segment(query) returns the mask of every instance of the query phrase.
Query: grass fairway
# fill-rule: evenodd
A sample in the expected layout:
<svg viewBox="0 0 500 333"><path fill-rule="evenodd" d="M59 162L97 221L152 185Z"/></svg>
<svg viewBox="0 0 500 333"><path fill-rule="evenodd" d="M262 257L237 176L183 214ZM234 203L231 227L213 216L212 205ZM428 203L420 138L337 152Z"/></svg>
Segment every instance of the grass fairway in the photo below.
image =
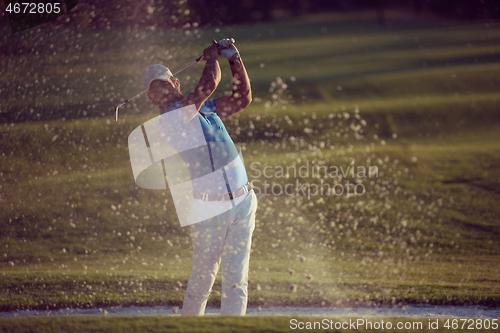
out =
<svg viewBox="0 0 500 333"><path fill-rule="evenodd" d="M268 317L263 316L255 317L211 317L197 318L149 316L143 317L119 316L115 317L65 317L43 318L0 319L0 328L8 332L46 332L52 333L74 331L97 332L234 332L237 326L237 332L289 332L293 329L308 328L320 332L350 332L355 328L363 330L381 332L434 332L438 329L447 330L446 326L453 327L453 319L407 318L376 317L358 318L351 318L345 317L337 318L299 317L278 316ZM472 322L461 322L455 319L458 328L452 330L456 332L470 332L471 327L476 332L491 332L492 319L482 319L480 323ZM490 329L484 328L485 323Z"/></svg>
<svg viewBox="0 0 500 333"><path fill-rule="evenodd" d="M500 305L500 206L500 112L500 64L498 60L500 29L495 25L390 21L386 28L377 27L375 18L359 16L334 22L333 17L310 17L291 23L199 31L202 40L234 35L251 76L256 100L243 112L228 119L226 125L233 139L241 145L248 173L260 192L250 271L249 304L254 305L312 305L327 306L412 303ZM20 44L3 49L9 68L0 81L1 136L0 267L0 310L141 305L181 305L190 269L190 230L179 227L170 192L143 190L134 185L128 154L127 136L137 125L157 115L144 99L123 108L123 117L117 124L112 121L113 105L141 91L140 74L149 63L163 60L168 49L173 68L181 67L199 53L203 44L184 44L186 33L154 31L81 31L78 38L70 31L46 32L44 43L35 43L35 36L24 36L40 54L34 55ZM31 325L55 331L79 327L86 330L121 327L133 319L99 318L0 320L0 327L30 330ZM202 327L209 329L208 323L269 331L288 321L286 317L253 319L207 318ZM134 320L137 330L191 329L202 321L151 317ZM318 194L324 183L352 191L363 188L363 195ZM191 69L179 77L191 88L202 68ZM298 190L303 185L309 189L293 197L276 191L289 185ZM220 305L220 278L209 300L210 307ZM356 168L354 173L331 175L331 167ZM376 167L376 176L358 175L358 167ZM84 51L74 55L75 37ZM227 73L219 94L229 87ZM167 36L177 41L167 49ZM53 40L54 52L43 47ZM302 166L309 171L306 176L297 172Z"/></svg>

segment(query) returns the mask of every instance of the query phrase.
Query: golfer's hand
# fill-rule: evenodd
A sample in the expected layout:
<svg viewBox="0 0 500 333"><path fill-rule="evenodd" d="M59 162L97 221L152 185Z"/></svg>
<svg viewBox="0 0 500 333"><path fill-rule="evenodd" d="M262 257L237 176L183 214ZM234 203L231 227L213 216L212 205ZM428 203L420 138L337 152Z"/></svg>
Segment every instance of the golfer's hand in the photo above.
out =
<svg viewBox="0 0 500 333"><path fill-rule="evenodd" d="M211 59L217 59L219 54L218 44L212 44L212 45L206 48L203 53L203 60L207 61Z"/></svg>
<svg viewBox="0 0 500 333"><path fill-rule="evenodd" d="M233 60L237 58L239 55L239 53L237 49L234 45L234 39L230 38L226 38L219 41L217 44L219 48L219 55L229 60Z"/></svg>

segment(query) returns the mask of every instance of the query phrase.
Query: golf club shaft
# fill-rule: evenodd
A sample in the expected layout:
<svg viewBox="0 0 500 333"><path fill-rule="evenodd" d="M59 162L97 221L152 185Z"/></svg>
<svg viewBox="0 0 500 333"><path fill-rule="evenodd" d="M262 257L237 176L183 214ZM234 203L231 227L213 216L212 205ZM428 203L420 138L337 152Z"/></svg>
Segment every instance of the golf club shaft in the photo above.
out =
<svg viewBox="0 0 500 333"><path fill-rule="evenodd" d="M148 91L146 90L142 92L127 100L116 106L115 111L115 121L118 121L119 108L127 103L132 100L138 97L144 93ZM172 76L177 74L186 69L190 67L201 60L203 57L204 56L200 56L200 57L190 63L179 69L173 73L172 72Z"/></svg>
<svg viewBox="0 0 500 333"><path fill-rule="evenodd" d="M177 74L193 65L198 62L204 57L202 56L200 56L200 57L188 64L183 67L172 73L172 76Z"/></svg>

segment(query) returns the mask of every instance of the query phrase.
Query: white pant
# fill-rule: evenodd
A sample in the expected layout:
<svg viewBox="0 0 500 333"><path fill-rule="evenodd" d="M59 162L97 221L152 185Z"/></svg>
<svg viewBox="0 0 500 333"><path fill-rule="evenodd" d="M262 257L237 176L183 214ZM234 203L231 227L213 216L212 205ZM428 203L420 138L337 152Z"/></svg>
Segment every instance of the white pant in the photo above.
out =
<svg viewBox="0 0 500 333"><path fill-rule="evenodd" d="M247 306L247 293L249 262L252 234L255 227L255 214L257 207L257 199L254 192L250 191L242 202L223 214L210 219L190 226L193 250L192 261L192 268L193 272L188 282L182 309L182 315L204 315L206 304L222 260L222 286L221 315L245 315Z"/></svg>

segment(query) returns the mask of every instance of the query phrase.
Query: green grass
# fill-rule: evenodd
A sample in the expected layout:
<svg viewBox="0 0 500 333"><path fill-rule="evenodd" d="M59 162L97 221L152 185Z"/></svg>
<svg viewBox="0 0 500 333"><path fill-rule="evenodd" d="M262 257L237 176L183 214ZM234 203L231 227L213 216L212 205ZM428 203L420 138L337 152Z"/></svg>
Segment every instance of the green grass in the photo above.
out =
<svg viewBox="0 0 500 333"><path fill-rule="evenodd" d="M119 316L115 317L68 317L0 319L0 328L5 331L26 332L66 332L72 330L98 332L227 332L233 332L236 326L239 332L288 332L294 327L309 327L315 331L331 332L336 324L348 327L359 320L359 328L364 329L366 322L370 322L372 326L377 325L384 325L376 332L394 332L397 325L409 325L410 329L397 329L398 332L435 332L430 326L445 330L444 325L453 325L452 318L445 319L413 318L369 317L363 318L325 318L298 316L248 317L214 317L194 318L155 316L132 317L128 316ZM455 332L468 332L467 327L471 322L464 323L457 320L458 329L454 329ZM478 332L488 332L492 330L482 329L473 329ZM337 329L336 332L347 332L351 329ZM484 325L484 318L480 323ZM393 329L386 329L390 325ZM488 319L491 326L491 319Z"/></svg>
<svg viewBox="0 0 500 333"><path fill-rule="evenodd" d="M303 138L298 147L291 145L275 150L273 140L249 142L244 145L248 174L263 191L264 177L257 178L250 164L260 162L257 168L283 166L321 160L327 165L348 166L351 159L358 165L378 165L381 171L386 167L393 169L366 183L367 194L359 197L312 197L260 196L250 273L250 304L267 305L289 304L298 305L387 303L498 304L498 271L499 235L497 199L500 150L495 143L498 139L497 131L435 138L389 140L384 146L349 142L351 138L327 144L321 150L315 136ZM2 190L9 195L10 208L2 209L4 255L2 259L2 309L7 310L19 308L53 308L141 304L146 305L164 304L181 305L183 293L190 270L190 245L188 229L179 229L169 193L138 189L131 182L127 152L110 143L98 148L85 148L88 167L78 167L79 148L69 148L66 140L56 140L50 147L51 133L43 143L44 123L10 126L13 132L28 127L39 145L47 147L47 153L40 156L42 168L22 168L22 156L18 168L2 171L7 177L18 181L2 184ZM91 121L80 121L79 126L73 125L72 132L83 133L78 127L93 129L91 147L100 136L110 135L106 126L89 127ZM270 182L283 185L296 180L273 178ZM219 305L220 298L214 292L208 304ZM65 161L56 159L60 150L66 150ZM298 180L302 183L319 181L310 177ZM297 293L290 290L292 284L297 284ZM105 152L102 160L97 149ZM214 288L220 291L220 280Z"/></svg>
<svg viewBox="0 0 500 333"><path fill-rule="evenodd" d="M378 177L325 177L329 185L350 183L363 184L367 193L361 196L260 196L251 259L249 303L253 305L305 305L326 306L418 303L499 305L500 207L500 163L498 93L500 64L496 58L500 31L497 26L391 22L387 28L378 27L372 19L359 16L337 22L312 16L298 22L233 28L217 32L200 30L201 37L234 35L249 70L256 99L245 111L226 120L231 135L242 147L249 176L263 190L264 175L257 177L251 166L278 168L294 166L378 166ZM4 120L46 119L38 122L3 123L0 127L0 268L0 310L141 305L181 305L191 265L189 228L180 228L169 191L142 190L134 184L128 155L127 136L137 125L157 115L144 99L124 108L118 124L111 119L114 104L141 91L140 72L151 62L162 60L170 37L176 42L168 49L174 69L185 64L199 52L203 44L185 44L181 32L81 31L80 46L96 45L90 52L70 53L65 36L76 38L70 31L55 31L36 47L40 54L14 53L20 45L5 48L9 70L0 80L0 107ZM319 184L321 179L312 176L284 178L276 175L267 181L273 186L301 183ZM180 79L190 88L202 67L184 72ZM210 307L220 305L220 278L209 300ZM29 325L43 318L24 321L2 321L0 325ZM56 41L54 53L41 46ZM38 76L34 85L25 65ZM69 325L80 325L80 319L71 319ZM276 77L282 77L288 86L284 87ZM62 319L53 325L67 325ZM98 325L108 325L107 318Z"/></svg>

